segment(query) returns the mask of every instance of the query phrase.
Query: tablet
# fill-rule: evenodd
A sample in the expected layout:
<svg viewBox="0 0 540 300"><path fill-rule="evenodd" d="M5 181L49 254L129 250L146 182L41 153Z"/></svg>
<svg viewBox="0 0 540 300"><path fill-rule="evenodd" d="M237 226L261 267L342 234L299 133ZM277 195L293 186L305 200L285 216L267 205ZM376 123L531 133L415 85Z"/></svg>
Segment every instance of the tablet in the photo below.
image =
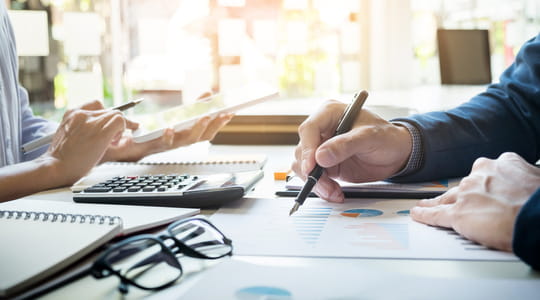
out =
<svg viewBox="0 0 540 300"><path fill-rule="evenodd" d="M233 113L243 109L263 102L278 97L279 93L277 89L262 85L251 85L239 89L215 94L207 98L199 100L193 103L178 106L150 115L137 116L133 119L140 123L140 128L133 132L133 139L136 143L140 143L152 140L162 136L166 128L172 128L176 131L180 131L189 128L194 125L197 120L205 116L215 116L222 113Z"/></svg>

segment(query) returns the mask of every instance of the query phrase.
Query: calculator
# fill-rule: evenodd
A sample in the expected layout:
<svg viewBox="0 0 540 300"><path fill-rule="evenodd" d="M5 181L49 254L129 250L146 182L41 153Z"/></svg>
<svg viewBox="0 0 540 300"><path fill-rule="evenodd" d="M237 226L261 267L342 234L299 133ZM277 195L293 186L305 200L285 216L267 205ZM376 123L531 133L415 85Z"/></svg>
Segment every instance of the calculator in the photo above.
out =
<svg viewBox="0 0 540 300"><path fill-rule="evenodd" d="M202 208L218 207L223 204L233 200L241 198L248 192L254 188L255 184L263 178L263 173L260 169L256 171L205 175L183 174L158 174L123 176L117 176L93 185L82 190L73 192L73 201L81 203L91 203L114 204L160 206Z"/></svg>

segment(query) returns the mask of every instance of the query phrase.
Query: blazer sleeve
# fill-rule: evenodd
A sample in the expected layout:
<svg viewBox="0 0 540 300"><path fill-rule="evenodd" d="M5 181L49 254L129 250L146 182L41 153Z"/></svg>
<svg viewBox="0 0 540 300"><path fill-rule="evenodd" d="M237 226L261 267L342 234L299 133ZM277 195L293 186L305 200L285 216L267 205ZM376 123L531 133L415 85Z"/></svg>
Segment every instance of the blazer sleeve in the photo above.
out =
<svg viewBox="0 0 540 300"><path fill-rule="evenodd" d="M521 209L516 220L513 238L513 251L518 257L535 269L540 270L540 189L538 189Z"/></svg>
<svg viewBox="0 0 540 300"><path fill-rule="evenodd" d="M396 181L407 182L466 176L470 172L473 162L479 157L497 158L502 152L515 152L532 163L538 160L540 149L540 34L524 44L518 54L514 63L501 75L499 83L488 86L486 91L474 97L469 101L451 110L434 112L414 115L396 120L408 122L418 128L421 135L423 151L423 163L418 170L405 176L392 178Z"/></svg>

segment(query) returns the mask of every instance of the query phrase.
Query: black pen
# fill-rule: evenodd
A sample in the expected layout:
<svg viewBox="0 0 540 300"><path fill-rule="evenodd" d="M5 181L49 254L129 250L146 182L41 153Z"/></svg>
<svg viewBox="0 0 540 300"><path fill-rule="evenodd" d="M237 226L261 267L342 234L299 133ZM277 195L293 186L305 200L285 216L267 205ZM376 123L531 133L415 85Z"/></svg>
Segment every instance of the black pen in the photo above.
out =
<svg viewBox="0 0 540 300"><path fill-rule="evenodd" d="M21 148L21 149L23 153L27 153L36 149L40 147L51 143L54 135L54 133L49 135L36 139L24 144ZM117 106L116 106L110 109L112 110L116 110L123 111L132 107L140 103L145 98L139 98Z"/></svg>
<svg viewBox="0 0 540 300"><path fill-rule="evenodd" d="M353 101L348 105L343 114L341 118L335 131L333 136L335 136L348 132L351 128L355 120L368 96L368 94L365 90L355 94ZM308 175L307 181L300 192L295 200L295 204L290 211L289 216L296 212L303 203L310 193L322 174L324 170L320 165L316 164L314 168Z"/></svg>

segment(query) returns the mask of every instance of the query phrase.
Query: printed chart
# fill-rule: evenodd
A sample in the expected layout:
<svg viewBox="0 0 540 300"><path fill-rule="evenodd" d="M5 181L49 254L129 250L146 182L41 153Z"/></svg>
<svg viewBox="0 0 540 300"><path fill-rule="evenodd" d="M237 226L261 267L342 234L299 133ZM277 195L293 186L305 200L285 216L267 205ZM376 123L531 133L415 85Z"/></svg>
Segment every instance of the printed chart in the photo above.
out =
<svg viewBox="0 0 540 300"><path fill-rule="evenodd" d="M235 292L236 299L241 300L259 300L263 299L282 300L292 300L292 294L288 290L281 288L269 286L251 286L249 287L242 288Z"/></svg>
<svg viewBox="0 0 540 300"><path fill-rule="evenodd" d="M309 198L294 215L288 216L292 202L281 199L247 199L233 207L223 207L210 218L227 235L234 241L235 254L244 255L338 257L407 258L482 260L518 260L513 254L491 250L467 240L451 230L429 226L415 222L409 217L409 209L414 206L416 200L349 199L343 204L331 203L315 198Z"/></svg>

